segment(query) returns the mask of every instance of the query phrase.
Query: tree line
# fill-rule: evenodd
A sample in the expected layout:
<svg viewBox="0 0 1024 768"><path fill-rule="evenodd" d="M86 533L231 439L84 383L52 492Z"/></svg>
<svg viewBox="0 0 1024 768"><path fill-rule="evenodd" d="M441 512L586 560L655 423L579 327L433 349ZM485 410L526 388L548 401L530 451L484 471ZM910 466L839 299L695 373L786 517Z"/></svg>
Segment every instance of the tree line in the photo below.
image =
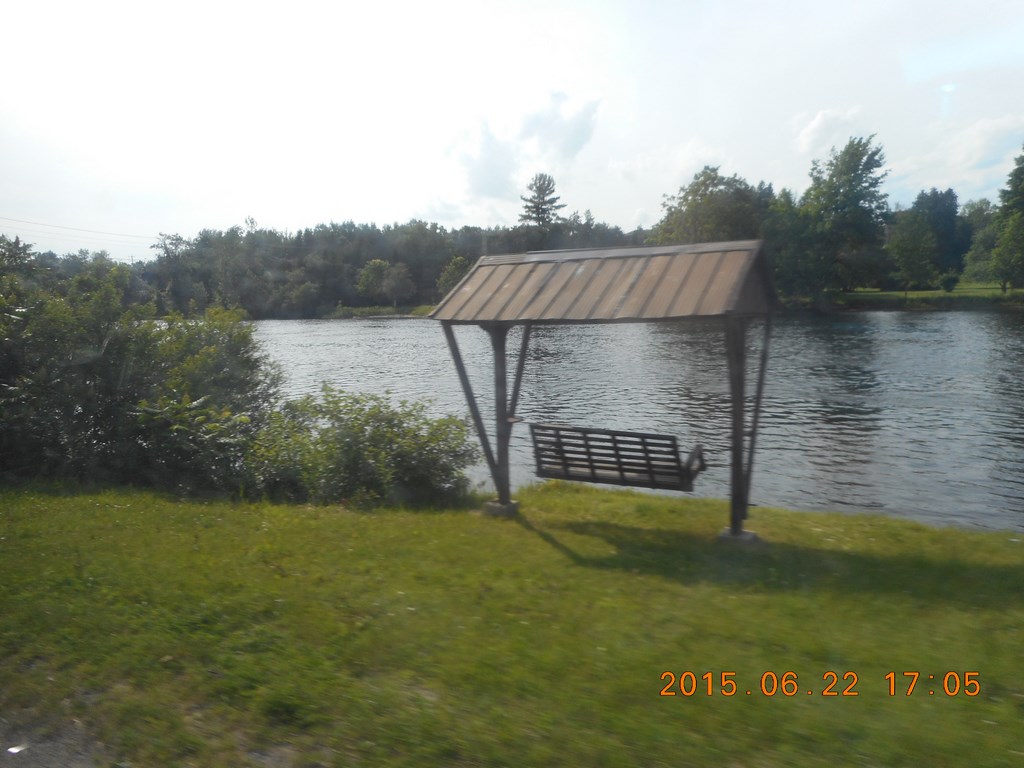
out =
<svg viewBox="0 0 1024 768"><path fill-rule="evenodd" d="M1018 157L996 204L985 199L960 203L953 188L922 190L909 208L891 208L882 187L886 175L884 150L873 137L854 137L826 158L812 162L809 187L800 195L763 181L754 185L738 175L724 176L719 167L706 166L676 193L664 197L662 218L653 228L630 231L596 220L589 210L566 215L552 176L540 172L530 181L517 226L447 228L420 220L384 225L333 222L291 233L258 227L253 220L226 230L204 230L190 238L176 234L160 236L154 259L134 265L130 274L133 296L140 302L153 301L156 313L200 314L210 307L241 308L251 318L309 318L335 316L347 308L434 304L456 284L480 256L535 250L762 239L772 261L777 289L786 298L822 303L838 292L862 288L901 290L942 287L950 291L960 279L999 283L1003 289L1024 286L1024 152ZM51 252L31 256L52 281L75 278L92 261L106 256L83 251L61 257Z"/></svg>
<svg viewBox="0 0 1024 768"><path fill-rule="evenodd" d="M898 290L943 288L950 291L962 277L975 282L998 282L1003 289L1024 286L1024 153L1018 156L997 205L985 199L960 204L954 190L922 189L910 207L890 209L882 185L887 174L883 149L872 137L851 138L841 150L834 149L827 160L812 163L809 187L799 198L787 188L776 193L770 183L753 185L738 176L724 177L717 167L706 166L689 184L664 200L664 217L654 229L651 240L658 243L683 243L754 238L763 239L772 261L776 285L784 297L822 300L832 294L863 288Z"/></svg>
<svg viewBox="0 0 1024 768"><path fill-rule="evenodd" d="M577 213L542 226L526 223L512 227L465 227L449 230L439 225L418 220L383 226L351 222L323 224L292 234L257 227L254 221L225 231L205 230L190 240L177 235L163 236L157 245L158 257L138 267L138 275L153 293L159 311L200 312L211 306L240 307L252 318L309 318L329 316L341 307L419 305L436 303L481 255L544 249L644 243L647 232L623 233L619 228L596 222L588 212L581 218Z"/></svg>

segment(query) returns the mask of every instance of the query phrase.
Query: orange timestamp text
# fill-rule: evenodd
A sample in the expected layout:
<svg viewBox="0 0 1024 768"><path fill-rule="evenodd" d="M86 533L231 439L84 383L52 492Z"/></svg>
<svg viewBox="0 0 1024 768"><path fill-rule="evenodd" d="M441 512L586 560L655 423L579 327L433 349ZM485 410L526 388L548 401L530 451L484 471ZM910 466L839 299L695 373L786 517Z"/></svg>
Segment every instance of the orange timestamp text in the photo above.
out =
<svg viewBox="0 0 1024 768"><path fill-rule="evenodd" d="M679 672L665 671L660 676L661 683L660 696L681 696L685 697L721 695L726 697L758 694L768 697L782 696L788 697L820 695L826 697L855 697L861 695L857 688L861 676L853 671L826 671L820 676L821 684L815 675L814 684L809 684L794 671L764 671L755 685L752 681L748 687L738 682L734 671ZM960 695L971 697L978 696L981 690L980 673L972 671L961 672L951 671L935 674L905 671L901 673L889 672L883 679L888 682L888 696L895 696L902 693L909 697L917 689L921 691L927 690L928 695L944 694L949 697ZM929 680L928 688L918 686L919 681Z"/></svg>

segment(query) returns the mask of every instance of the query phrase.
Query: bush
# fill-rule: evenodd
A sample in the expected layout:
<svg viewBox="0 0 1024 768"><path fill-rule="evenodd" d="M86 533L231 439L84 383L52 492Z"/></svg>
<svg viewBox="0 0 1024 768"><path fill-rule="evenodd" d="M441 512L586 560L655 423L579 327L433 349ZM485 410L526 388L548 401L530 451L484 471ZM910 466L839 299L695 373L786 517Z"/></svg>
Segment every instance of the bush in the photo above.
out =
<svg viewBox="0 0 1024 768"><path fill-rule="evenodd" d="M253 497L263 496L278 501L302 502L310 500L319 472L318 467L316 436L318 406L314 398L307 396L302 399L286 402L283 407L270 413L264 420L248 447L244 463L244 494Z"/></svg>
<svg viewBox="0 0 1024 768"><path fill-rule="evenodd" d="M322 399L304 398L277 407L280 373L261 351L242 312L213 308L196 320L175 314L156 320L154 305L134 302L128 268L100 259L82 262L72 278L43 289L28 284L26 269L0 272L0 478L45 478L154 486L187 493L212 491L300 501L374 503L432 503L450 500L467 490L462 470L476 458L464 423L456 418L430 419L421 403L392 405L384 397L345 394L325 386ZM22 253L0 238L0 257L11 262Z"/></svg>
<svg viewBox="0 0 1024 768"><path fill-rule="evenodd" d="M23 307L6 323L0 386L0 474L12 477L39 477L108 483L132 483L189 490L237 488L245 439L276 396L278 375L255 343L252 329L237 311L211 310L201 319L189 320L176 315L157 321L152 304L133 304L127 267L94 258L72 278L47 290L17 286ZM10 285L4 295L15 295Z"/></svg>
<svg viewBox="0 0 1024 768"><path fill-rule="evenodd" d="M393 406L385 396L344 393L325 385L320 400L310 397L291 402L270 416L255 436L247 460L248 492L278 500L365 504L382 503L419 505L448 502L466 493L468 486L463 470L477 458L465 421L452 417L428 418L424 404L403 402Z"/></svg>
<svg viewBox="0 0 1024 768"><path fill-rule="evenodd" d="M943 291L948 293L953 291L959 282L960 280L960 275L955 269L951 269L939 276L939 284Z"/></svg>
<svg viewBox="0 0 1024 768"><path fill-rule="evenodd" d="M237 490L247 446L250 420L249 416L233 414L229 409L212 405L210 395L193 402L187 396L182 399L162 397L153 406L144 401L131 411L136 424L135 443L138 447L138 460L134 467L133 479L143 484L171 488L181 492Z"/></svg>

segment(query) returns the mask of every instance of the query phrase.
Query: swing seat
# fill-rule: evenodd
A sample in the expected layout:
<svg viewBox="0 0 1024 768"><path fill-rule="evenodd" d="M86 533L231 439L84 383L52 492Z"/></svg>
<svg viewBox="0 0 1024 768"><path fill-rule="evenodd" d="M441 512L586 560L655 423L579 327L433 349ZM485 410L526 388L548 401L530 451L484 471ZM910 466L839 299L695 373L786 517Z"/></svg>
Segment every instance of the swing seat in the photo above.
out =
<svg viewBox="0 0 1024 768"><path fill-rule="evenodd" d="M692 491L694 478L706 468L702 448L698 444L683 463L680 457L676 438L670 435L541 424L530 424L536 460L536 474L543 478L557 479L669 490Z"/></svg>

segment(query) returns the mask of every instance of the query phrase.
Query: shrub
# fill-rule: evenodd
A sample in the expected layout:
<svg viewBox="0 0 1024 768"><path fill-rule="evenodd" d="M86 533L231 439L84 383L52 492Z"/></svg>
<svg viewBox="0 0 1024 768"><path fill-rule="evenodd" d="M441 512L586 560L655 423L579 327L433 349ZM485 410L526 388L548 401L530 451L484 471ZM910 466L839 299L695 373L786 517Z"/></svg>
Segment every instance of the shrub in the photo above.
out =
<svg viewBox="0 0 1024 768"><path fill-rule="evenodd" d="M373 503L429 503L446 501L465 492L467 482L461 471L476 458L463 422L454 418L430 419L423 404L391 404L382 396L346 394L325 386L322 398L304 398L276 407L280 372L262 353L241 311L212 308L198 319L175 314L157 320L154 305L134 303L128 268L102 259L83 261L73 277L46 290L27 285L22 273L9 269L0 280L0 476L139 484L187 492L216 491L303 501ZM0 257L12 262L21 253L1 239Z"/></svg>
<svg viewBox="0 0 1024 768"><path fill-rule="evenodd" d="M306 500L321 503L345 502L359 504L385 503L418 505L447 502L464 494L469 484L462 471L477 458L465 422L454 417L429 418L424 404L403 401L394 406L385 396L345 393L325 385L320 400L309 397L288 403L270 416L255 436L247 460L248 491L280 500Z"/></svg>
<svg viewBox="0 0 1024 768"><path fill-rule="evenodd" d="M193 402L186 395L184 398L162 397L153 405L145 401L132 411L136 426L135 443L138 447L137 461L133 463L133 477L144 484L172 488L185 493L210 490L237 491L247 444L250 420L247 415L235 415L229 409L212 405L211 395Z"/></svg>
<svg viewBox="0 0 1024 768"><path fill-rule="evenodd" d="M951 269L939 276L939 284L943 291L948 293L953 291L960 280L960 275L955 269Z"/></svg>
<svg viewBox="0 0 1024 768"><path fill-rule="evenodd" d="M286 402L281 408L270 413L256 432L247 449L244 465L244 493L251 496L262 496L279 501L308 501L313 496L311 492L318 474L316 435L318 405L313 397Z"/></svg>
<svg viewBox="0 0 1024 768"><path fill-rule="evenodd" d="M279 376L255 343L252 329L237 311L211 310L201 319L189 320L176 315L156 321L153 305L132 304L128 268L96 258L71 279L49 291L21 289L22 306L5 327L4 366L0 373L0 474L16 477L47 477L115 483L136 483L189 490L237 488L244 441L274 400Z"/></svg>

